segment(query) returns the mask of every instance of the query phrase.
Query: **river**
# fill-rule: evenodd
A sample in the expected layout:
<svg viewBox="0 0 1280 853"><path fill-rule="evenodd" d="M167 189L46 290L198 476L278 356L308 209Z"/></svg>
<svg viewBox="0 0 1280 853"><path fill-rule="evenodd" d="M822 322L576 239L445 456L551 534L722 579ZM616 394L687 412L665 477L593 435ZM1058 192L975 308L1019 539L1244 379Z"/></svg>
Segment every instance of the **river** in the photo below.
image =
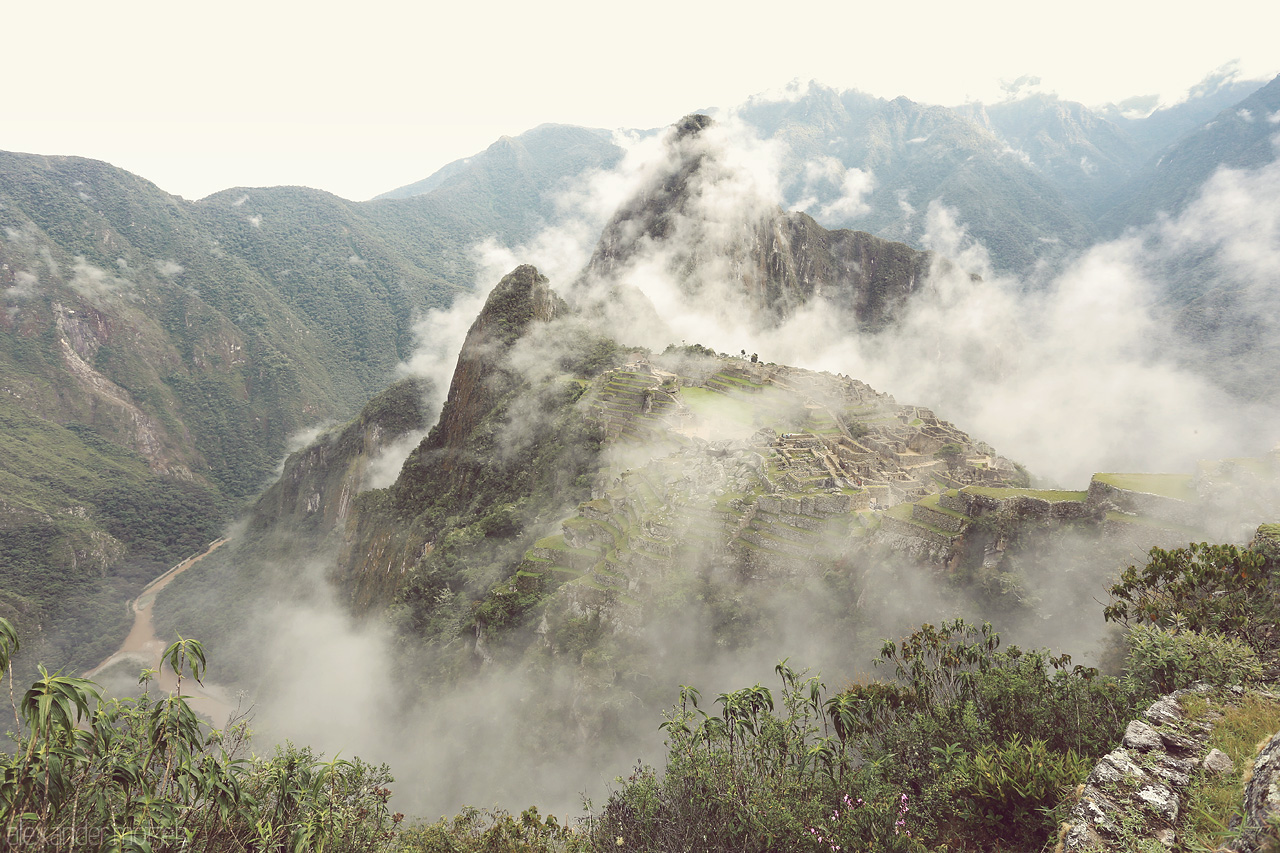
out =
<svg viewBox="0 0 1280 853"><path fill-rule="evenodd" d="M83 675L87 678L94 677L118 661L131 660L141 668L157 670L152 683L165 692L171 692L177 685L175 674L170 668L162 665L162 655L170 643L156 637L152 613L157 594L176 577L227 542L225 537L214 541L203 551L186 559L149 583L130 605L134 613L134 622L130 632L118 650ZM224 690L211 683L201 684L188 677L182 683L183 692L193 710L213 721L214 727L223 728L237 714L238 708Z"/></svg>

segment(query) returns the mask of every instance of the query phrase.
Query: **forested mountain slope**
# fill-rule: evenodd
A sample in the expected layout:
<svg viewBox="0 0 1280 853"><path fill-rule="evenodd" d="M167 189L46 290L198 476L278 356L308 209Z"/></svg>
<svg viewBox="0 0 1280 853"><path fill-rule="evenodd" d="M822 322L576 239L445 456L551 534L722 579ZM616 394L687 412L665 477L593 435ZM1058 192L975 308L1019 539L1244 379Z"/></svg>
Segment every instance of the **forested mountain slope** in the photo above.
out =
<svg viewBox="0 0 1280 853"><path fill-rule="evenodd" d="M0 563L7 608L28 631L38 623L59 650L41 653L44 661L89 664L118 629L116 616L101 624L88 612L118 612L120 597L208 540L244 499L265 487L292 433L349 414L385 385L415 344L413 324L427 309L446 305L470 284L470 246L501 229L479 213L457 214L430 198L357 204L306 188L232 189L195 203L167 195L143 179L103 163L75 158L0 153L0 413L6 420L0 466L7 485L0 495Z"/></svg>

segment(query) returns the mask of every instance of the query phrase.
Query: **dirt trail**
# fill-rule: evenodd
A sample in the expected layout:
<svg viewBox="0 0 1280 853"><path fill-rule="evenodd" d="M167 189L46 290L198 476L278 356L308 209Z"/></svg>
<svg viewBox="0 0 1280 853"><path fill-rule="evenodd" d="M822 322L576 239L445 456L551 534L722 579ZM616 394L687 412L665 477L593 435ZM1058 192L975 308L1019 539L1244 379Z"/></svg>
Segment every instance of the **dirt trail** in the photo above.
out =
<svg viewBox="0 0 1280 853"><path fill-rule="evenodd" d="M157 594L175 578L228 541L225 537L214 541L203 551L179 563L148 584L131 604L135 617L131 631L119 649L92 669L84 673L84 677L91 678L118 661L128 659L137 662L140 666L157 670L152 682L163 692L173 691L177 681L172 670L162 666L162 654L169 644L155 636L152 612ZM203 686L188 678L182 684L184 695L188 695L188 704L196 711L212 719L216 727L224 727L236 709L223 690L208 682Z"/></svg>

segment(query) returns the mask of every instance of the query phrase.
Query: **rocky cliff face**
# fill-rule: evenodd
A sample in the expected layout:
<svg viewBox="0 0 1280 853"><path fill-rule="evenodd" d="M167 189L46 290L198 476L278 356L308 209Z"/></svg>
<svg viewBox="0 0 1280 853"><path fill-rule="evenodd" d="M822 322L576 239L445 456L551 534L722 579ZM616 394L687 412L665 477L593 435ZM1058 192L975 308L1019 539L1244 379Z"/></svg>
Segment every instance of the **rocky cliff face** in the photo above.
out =
<svg viewBox="0 0 1280 853"><path fill-rule="evenodd" d="M1280 697L1269 691L1246 687L1215 688L1201 683L1162 697L1145 710L1143 718L1129 723L1121 744L1098 763L1077 793L1069 821L1062 826L1056 853L1104 853L1142 849L1177 849L1186 843L1182 836L1201 827L1188 827L1186 806L1195 796L1195 787L1240 774L1228 755L1208 745L1216 728L1232 707L1251 702L1275 714L1280 708ZM1280 752L1280 734L1264 740L1250 772L1245 774L1244 799L1245 822L1240 835L1219 849L1247 853L1269 849L1268 841L1275 838L1274 817L1280 807L1277 791L1277 756ZM1190 706L1198 709L1194 716L1187 711Z"/></svg>
<svg viewBox="0 0 1280 853"><path fill-rule="evenodd" d="M551 291L547 278L530 265L522 265L502 279L489 296L484 307L470 328L459 356L439 425L433 432L424 446L429 449L444 448L455 450L461 447L476 424L492 407L496 389L488 387L495 374L503 368L506 354L533 322L548 322L566 313L567 308L559 297Z"/></svg>
<svg viewBox="0 0 1280 853"><path fill-rule="evenodd" d="M557 481L563 449L546 430L555 430L556 413L577 399L562 382L536 388L513 364L512 355L518 344L529 348L555 321L567 318L568 308L536 268L524 264L503 278L491 293L465 339L439 421L406 460L398 480L388 491L369 494L354 502L336 572L357 610L387 603L403 583L406 573L431 553L448 516L470 519L531 496ZM530 430L529 443L518 450L511 450L512 432Z"/></svg>
<svg viewBox="0 0 1280 853"><path fill-rule="evenodd" d="M251 530L289 532L291 536L299 534L312 538L313 543L345 525L353 498L370 486L370 465L395 442L427 427L423 407L424 388L419 381L410 379L395 383L368 403L357 418L342 428L325 434L287 459L281 477L256 501L250 521Z"/></svg>
<svg viewBox="0 0 1280 853"><path fill-rule="evenodd" d="M547 323L568 313L565 302L550 289L548 279L530 265L522 265L503 278L490 294L481 312L470 328L461 351L439 421L411 459L411 464L429 464L439 467L446 476L453 476L463 461L465 447L476 427L493 409L515 380L505 372L506 360L513 345L536 323Z"/></svg>

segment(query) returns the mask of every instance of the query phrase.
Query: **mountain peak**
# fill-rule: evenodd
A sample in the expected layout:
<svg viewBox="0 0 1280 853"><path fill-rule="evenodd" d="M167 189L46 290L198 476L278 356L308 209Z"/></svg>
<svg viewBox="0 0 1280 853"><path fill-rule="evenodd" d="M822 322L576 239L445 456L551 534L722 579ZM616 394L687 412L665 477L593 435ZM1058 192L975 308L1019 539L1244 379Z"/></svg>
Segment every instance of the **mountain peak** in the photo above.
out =
<svg viewBox="0 0 1280 853"><path fill-rule="evenodd" d="M715 123L711 117L704 114L694 113L684 117L675 126L677 139L682 139L689 136L694 136Z"/></svg>
<svg viewBox="0 0 1280 853"><path fill-rule="evenodd" d="M439 423L424 443L432 448L459 449L482 418L492 409L502 384L497 377L505 364L507 353L534 323L545 323L568 313L567 304L550 288L548 279L532 265L525 264L517 267L496 285L469 331L462 347Z"/></svg>

